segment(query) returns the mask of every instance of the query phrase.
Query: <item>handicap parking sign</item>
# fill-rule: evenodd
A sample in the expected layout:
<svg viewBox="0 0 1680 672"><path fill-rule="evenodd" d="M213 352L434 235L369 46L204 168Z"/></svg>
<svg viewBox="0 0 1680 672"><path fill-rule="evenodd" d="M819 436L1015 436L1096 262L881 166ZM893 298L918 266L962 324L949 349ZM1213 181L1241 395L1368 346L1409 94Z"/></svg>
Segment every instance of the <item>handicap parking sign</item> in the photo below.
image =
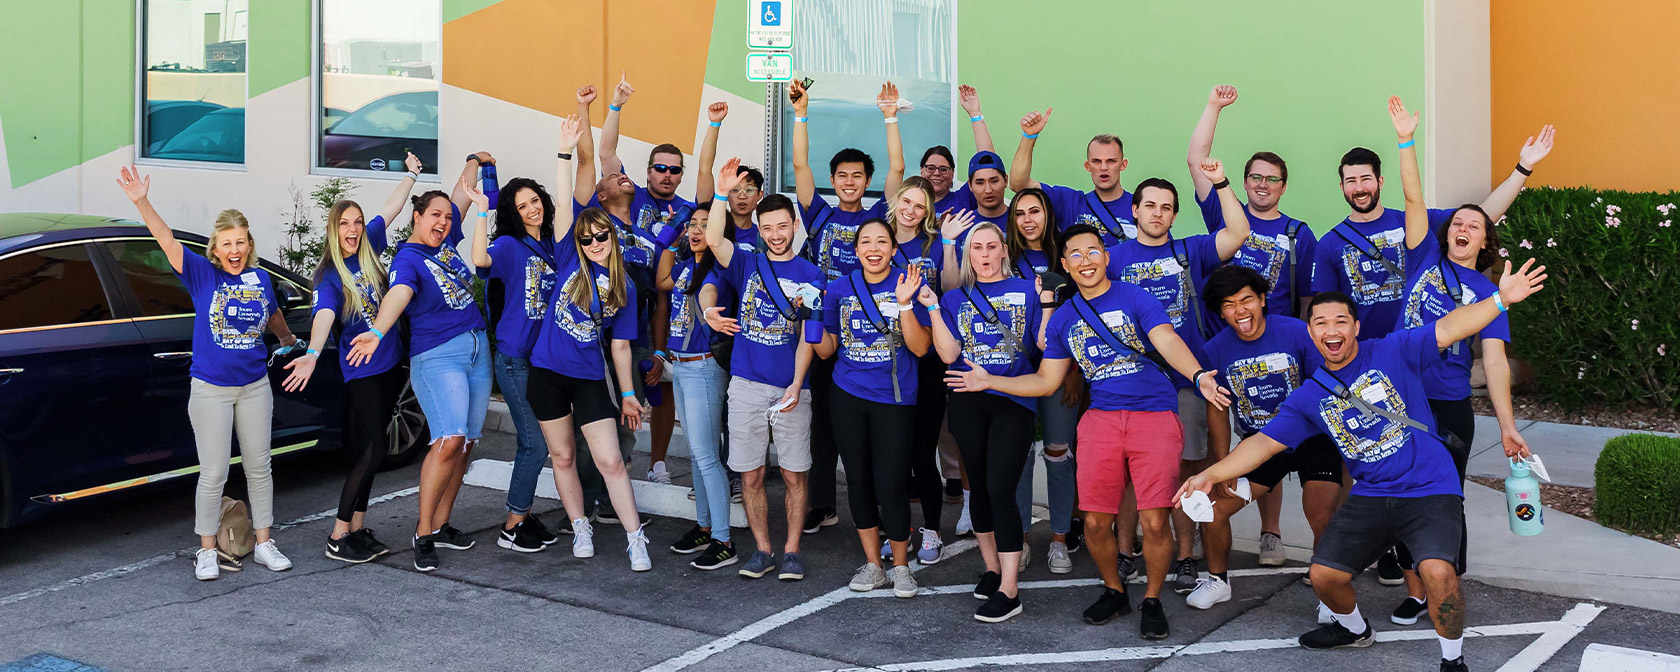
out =
<svg viewBox="0 0 1680 672"><path fill-rule="evenodd" d="M767 26L778 26L782 25L781 1L777 0L766 0L762 6L762 12L760 15L760 25Z"/></svg>
<svg viewBox="0 0 1680 672"><path fill-rule="evenodd" d="M747 19L748 47L754 49L791 50L795 6L796 0L749 0Z"/></svg>

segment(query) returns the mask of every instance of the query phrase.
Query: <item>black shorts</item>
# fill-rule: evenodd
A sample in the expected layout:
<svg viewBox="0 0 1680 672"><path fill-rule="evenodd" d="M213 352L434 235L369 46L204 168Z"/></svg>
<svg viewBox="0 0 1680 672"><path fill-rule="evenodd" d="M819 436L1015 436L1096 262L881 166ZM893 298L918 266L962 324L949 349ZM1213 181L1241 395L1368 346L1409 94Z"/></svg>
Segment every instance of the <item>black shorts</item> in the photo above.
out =
<svg viewBox="0 0 1680 672"><path fill-rule="evenodd" d="M572 416L574 426L581 427L600 420L616 418L620 412L613 402L610 390L605 380L590 380L569 377L538 366L531 366L527 386L527 399L537 420L550 421Z"/></svg>
<svg viewBox="0 0 1680 672"><path fill-rule="evenodd" d="M1337 510L1318 542L1312 558L1313 563L1355 574L1367 567L1396 542L1405 544L1418 561L1436 559L1455 564L1460 551L1464 527L1462 498L1454 495L1434 495L1423 497L1377 497L1353 495Z"/></svg>
<svg viewBox="0 0 1680 672"><path fill-rule="evenodd" d="M1248 474L1246 478L1253 484L1273 489L1291 472L1296 473L1303 484L1310 481L1332 482L1339 485L1342 481L1344 467L1341 455L1327 435L1320 434L1305 441L1293 450L1278 453Z"/></svg>

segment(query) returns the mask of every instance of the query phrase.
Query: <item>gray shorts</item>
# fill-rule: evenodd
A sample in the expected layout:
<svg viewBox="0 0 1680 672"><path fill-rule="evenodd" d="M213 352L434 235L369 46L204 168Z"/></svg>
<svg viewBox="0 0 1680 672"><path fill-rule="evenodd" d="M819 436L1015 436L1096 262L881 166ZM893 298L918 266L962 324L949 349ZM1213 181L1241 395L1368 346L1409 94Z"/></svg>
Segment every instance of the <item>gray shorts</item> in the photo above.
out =
<svg viewBox="0 0 1680 672"><path fill-rule="evenodd" d="M1194 389L1178 389L1178 417L1182 427L1183 440L1182 459L1188 461L1202 460L1208 456L1208 429L1207 401Z"/></svg>
<svg viewBox="0 0 1680 672"><path fill-rule="evenodd" d="M1463 537L1463 499L1453 495L1434 495L1423 497L1374 497L1353 495L1337 510L1317 544L1312 559L1312 563L1355 574L1368 566L1396 542L1405 544L1416 561L1436 559L1455 564Z"/></svg>
<svg viewBox="0 0 1680 672"><path fill-rule="evenodd" d="M760 383L736 375L729 383L727 419L729 436L727 467L734 472L747 472L765 466L773 432L778 467L791 472L807 472L812 466L810 442L812 405L810 389L801 390L798 404L791 409L766 416L766 411L781 400L786 389Z"/></svg>

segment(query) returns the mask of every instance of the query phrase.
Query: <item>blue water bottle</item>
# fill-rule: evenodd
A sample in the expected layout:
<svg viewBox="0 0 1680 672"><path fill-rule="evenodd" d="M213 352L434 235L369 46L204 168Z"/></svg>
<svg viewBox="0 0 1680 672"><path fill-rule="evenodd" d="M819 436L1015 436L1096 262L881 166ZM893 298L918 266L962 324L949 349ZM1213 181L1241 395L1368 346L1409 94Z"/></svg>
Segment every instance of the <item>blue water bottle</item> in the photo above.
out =
<svg viewBox="0 0 1680 672"><path fill-rule="evenodd" d="M663 402L663 396L659 384L653 385L645 385L644 390L648 404L652 406L660 406ZM653 363L651 359L643 359L638 364L638 370L642 376L652 370Z"/></svg>
<svg viewBox="0 0 1680 672"><path fill-rule="evenodd" d="M1527 463L1520 460L1512 460L1510 464L1511 474L1505 481L1505 486L1509 525L1512 532L1520 536L1532 536L1540 534L1543 530L1543 510L1538 479L1532 474Z"/></svg>
<svg viewBox="0 0 1680 672"><path fill-rule="evenodd" d="M485 194L490 209L497 209L499 201L499 184L495 164L481 164L480 169L481 190Z"/></svg>

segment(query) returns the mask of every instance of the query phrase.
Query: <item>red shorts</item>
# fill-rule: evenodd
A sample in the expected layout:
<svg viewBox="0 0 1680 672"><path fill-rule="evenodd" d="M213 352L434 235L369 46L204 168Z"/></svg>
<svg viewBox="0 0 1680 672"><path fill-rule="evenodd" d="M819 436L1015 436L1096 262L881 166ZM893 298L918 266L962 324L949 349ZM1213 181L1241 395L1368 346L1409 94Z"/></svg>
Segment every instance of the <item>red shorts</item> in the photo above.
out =
<svg viewBox="0 0 1680 672"><path fill-rule="evenodd" d="M1179 486L1180 462L1183 450L1182 427L1173 411L1110 411L1091 409L1086 412L1078 425L1077 470L1076 477L1080 509L1097 513L1118 514L1126 486L1134 487L1139 510L1172 507L1172 498Z"/></svg>

